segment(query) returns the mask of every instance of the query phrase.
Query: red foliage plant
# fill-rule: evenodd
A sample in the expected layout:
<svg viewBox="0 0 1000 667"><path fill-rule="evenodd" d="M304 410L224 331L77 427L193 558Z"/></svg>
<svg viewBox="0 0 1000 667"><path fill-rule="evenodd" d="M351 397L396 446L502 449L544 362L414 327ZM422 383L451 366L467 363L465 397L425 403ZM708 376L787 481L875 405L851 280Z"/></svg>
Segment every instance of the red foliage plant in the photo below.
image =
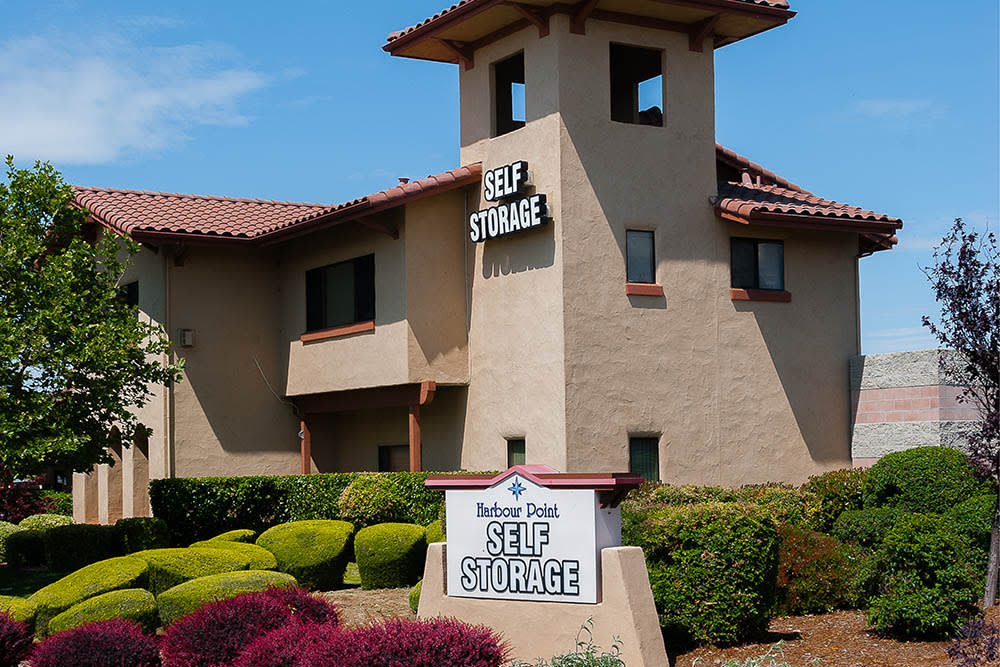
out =
<svg viewBox="0 0 1000 667"><path fill-rule="evenodd" d="M247 594L207 604L173 624L167 629L162 648L164 666L169 667L217 667L231 664L253 640L271 631L289 624L299 625L318 622L336 623L337 616L335 608L322 600L309 596L306 591L279 591L272 589L264 592Z"/></svg>
<svg viewBox="0 0 1000 667"><path fill-rule="evenodd" d="M0 667L15 667L30 654L32 644L32 634L26 623L15 621L5 613L0 612Z"/></svg>
<svg viewBox="0 0 1000 667"><path fill-rule="evenodd" d="M0 521L6 521L12 523L18 523L26 517L47 512L53 508L55 502L50 498L42 496L38 488L30 488L10 483L3 478L9 477L9 473L0 472Z"/></svg>
<svg viewBox="0 0 1000 667"><path fill-rule="evenodd" d="M161 663L156 640L145 635L138 624L121 619L114 619L85 625L53 635L36 646L31 658L31 667L159 667Z"/></svg>
<svg viewBox="0 0 1000 667"><path fill-rule="evenodd" d="M466 667L499 667L507 658L508 649L499 636L491 629L480 626L470 626L453 619L411 620L391 619L378 624L332 635L330 641L313 644L305 649L295 667L326 667L330 665L351 665L357 667L440 667L446 665Z"/></svg>
<svg viewBox="0 0 1000 667"><path fill-rule="evenodd" d="M337 635L346 633L337 626L329 624L307 624L292 622L269 632L254 640L244 649L233 663L231 667L299 667L299 661L317 646L339 643L340 639ZM341 660L333 664L354 664L348 660Z"/></svg>

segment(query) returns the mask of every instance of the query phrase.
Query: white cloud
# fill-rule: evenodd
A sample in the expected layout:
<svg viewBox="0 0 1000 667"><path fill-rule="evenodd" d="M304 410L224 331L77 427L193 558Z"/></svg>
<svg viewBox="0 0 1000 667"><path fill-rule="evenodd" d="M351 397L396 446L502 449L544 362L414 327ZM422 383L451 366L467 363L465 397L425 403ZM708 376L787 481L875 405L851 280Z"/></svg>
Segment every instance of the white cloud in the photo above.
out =
<svg viewBox="0 0 1000 667"><path fill-rule="evenodd" d="M198 125L240 125L249 121L238 109L239 98L266 85L265 76L247 69L227 65L234 57L228 48L217 44L193 44L168 47L140 47L120 37L93 35L84 40L74 37L51 35L10 39L0 45L0 153L15 155L20 161L40 159L57 163L100 164L163 150L186 139L186 131Z"/></svg>
<svg viewBox="0 0 1000 667"><path fill-rule="evenodd" d="M932 349L938 347L938 342L925 326L914 326L912 327L890 328L867 332L863 330L863 353L868 354L926 349Z"/></svg>
<svg viewBox="0 0 1000 667"><path fill-rule="evenodd" d="M858 101L854 106L855 110L867 115L875 117L897 117L908 116L929 109L932 105L931 101L924 99L866 99Z"/></svg>

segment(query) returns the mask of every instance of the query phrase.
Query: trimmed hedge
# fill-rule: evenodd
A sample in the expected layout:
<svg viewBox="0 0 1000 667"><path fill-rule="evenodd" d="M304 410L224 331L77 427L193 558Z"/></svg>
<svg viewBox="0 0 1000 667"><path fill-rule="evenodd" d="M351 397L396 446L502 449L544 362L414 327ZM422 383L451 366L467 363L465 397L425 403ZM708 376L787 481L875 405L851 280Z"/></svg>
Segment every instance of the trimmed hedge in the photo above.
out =
<svg viewBox="0 0 1000 667"><path fill-rule="evenodd" d="M418 611L420 598L422 587L422 578L411 590L408 596L408 601L411 611L416 614Z"/></svg>
<svg viewBox="0 0 1000 667"><path fill-rule="evenodd" d="M864 596L859 587L859 570L863 557L858 549L844 544L827 535L789 525L783 525L778 528L781 539L777 579L779 614L786 615L819 614L830 612L836 609L854 607Z"/></svg>
<svg viewBox="0 0 1000 667"><path fill-rule="evenodd" d="M210 538L210 541L227 541L253 544L259 532L248 529L236 529L228 531Z"/></svg>
<svg viewBox="0 0 1000 667"><path fill-rule="evenodd" d="M342 586L344 573L351 554L350 549L354 526L348 522L325 520L307 520L287 523L268 529L257 538L256 545L269 551L276 557L278 570L293 575L301 586L315 590L331 590Z"/></svg>
<svg viewBox="0 0 1000 667"><path fill-rule="evenodd" d="M929 446L910 449L886 455L873 465L866 478L864 489L864 507L894 506L911 512L928 513L943 513L970 497L995 491L989 485L977 480L965 454L957 449L939 446Z"/></svg>
<svg viewBox="0 0 1000 667"><path fill-rule="evenodd" d="M56 514L36 514L25 518L18 524L22 529L31 530L43 530L57 526L74 524L73 520L71 516Z"/></svg>
<svg viewBox="0 0 1000 667"><path fill-rule="evenodd" d="M160 594L156 598L160 619L164 627L168 626L176 620L193 612L208 602L230 599L246 593L260 592L273 587L289 588L297 585L295 578L288 574L270 571L243 570L245 571L224 573L197 578L178 585Z"/></svg>
<svg viewBox="0 0 1000 667"><path fill-rule="evenodd" d="M191 544L190 548L199 548L220 549L242 555L249 559L247 569L256 570L272 570L277 568L277 562L275 556L269 551L254 544L222 540L208 540Z"/></svg>
<svg viewBox="0 0 1000 667"><path fill-rule="evenodd" d="M0 561L6 561L6 544L8 537L12 534L21 530L16 524L11 523L4 521L0 521Z"/></svg>
<svg viewBox="0 0 1000 667"><path fill-rule="evenodd" d="M302 475L158 479L150 481L150 497L154 515L166 521L172 531L172 544L184 544L191 541L208 539L215 535L236 529L252 529L259 532L276 525L293 521L317 519L344 520L337 504L345 488L356 478L380 475L394 480L400 514L395 520L425 525L436 519L443 502L443 492L423 486L428 473L394 473L329 473Z"/></svg>
<svg viewBox="0 0 1000 667"><path fill-rule="evenodd" d="M891 529L896 525L898 521L910 513L894 507L878 507L858 510L846 510L837 518L830 532L833 537L843 542L865 548L877 548Z"/></svg>
<svg viewBox="0 0 1000 667"><path fill-rule="evenodd" d="M811 477L801 488L806 491L816 494L820 501L820 511L816 521L815 529L827 533L843 511L863 509L864 485L868 470L863 468L837 470Z"/></svg>
<svg viewBox="0 0 1000 667"><path fill-rule="evenodd" d="M116 520L115 527L118 533L119 549L125 555L139 551L170 547L170 536L169 527L162 519L155 517L133 517Z"/></svg>
<svg viewBox="0 0 1000 667"><path fill-rule="evenodd" d="M37 605L36 634L42 636L46 633L49 621L58 614L87 599L115 590L144 587L148 578L149 567L145 560L131 556L113 558L89 565L41 589L27 599Z"/></svg>
<svg viewBox="0 0 1000 667"><path fill-rule="evenodd" d="M51 513L70 516L73 514L73 508L72 493L69 491L43 490L39 490L38 494L41 498L46 499L51 502L51 507L48 513Z"/></svg>
<svg viewBox="0 0 1000 667"><path fill-rule="evenodd" d="M37 605L29 600L20 597L0 595L0 613L4 613L11 617L14 621L26 623L30 626L34 623L37 610Z"/></svg>
<svg viewBox="0 0 1000 667"><path fill-rule="evenodd" d="M133 588L109 592L86 600L57 615L49 621L48 632L52 634L72 629L86 624L119 618L135 622L148 634L154 633L159 623L155 598L146 590Z"/></svg>
<svg viewBox="0 0 1000 667"><path fill-rule="evenodd" d="M71 524L52 527L42 532L43 538L45 562L48 569L56 572L76 570L84 566L123 554L119 549L118 532L114 526L86 524Z"/></svg>
<svg viewBox="0 0 1000 667"><path fill-rule="evenodd" d="M148 589L155 595L186 581L209 575L248 569L250 557L221 549L166 548L135 552L131 556L145 560L149 564Z"/></svg>
<svg viewBox="0 0 1000 667"><path fill-rule="evenodd" d="M354 544L355 559L359 568L362 589L398 588L412 586L422 577L426 553L425 529L419 525L398 523L383 523L362 529L355 537Z"/></svg>
<svg viewBox="0 0 1000 667"><path fill-rule="evenodd" d="M993 494L986 494L973 497L951 508L945 516L956 530L968 539L969 546L974 550L978 567L985 568L988 556L993 517L997 503L997 496Z"/></svg>
<svg viewBox="0 0 1000 667"><path fill-rule="evenodd" d="M641 546L645 552L653 594L664 635L671 641L691 641L723 644L741 641L766 629L774 606L780 540L774 520L755 507L732 503L705 503L661 509L652 513L633 534L637 546Z"/></svg>
<svg viewBox="0 0 1000 667"><path fill-rule="evenodd" d="M429 544L440 542L446 542L446 536L443 524L439 519L426 526L426 542Z"/></svg>
<svg viewBox="0 0 1000 667"><path fill-rule="evenodd" d="M45 558L44 531L33 529L21 529L8 535L6 542L6 557L8 565L15 568L35 567L44 565Z"/></svg>
<svg viewBox="0 0 1000 667"><path fill-rule="evenodd" d="M159 645L155 639L144 634L137 624L120 618L86 625L57 634L35 646L31 656L31 667L161 667Z"/></svg>

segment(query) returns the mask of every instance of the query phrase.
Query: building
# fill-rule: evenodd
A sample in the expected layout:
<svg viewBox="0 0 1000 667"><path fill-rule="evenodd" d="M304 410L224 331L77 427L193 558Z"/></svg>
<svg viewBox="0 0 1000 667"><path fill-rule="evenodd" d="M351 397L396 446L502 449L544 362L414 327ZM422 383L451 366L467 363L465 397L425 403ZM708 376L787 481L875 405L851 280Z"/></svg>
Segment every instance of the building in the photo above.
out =
<svg viewBox="0 0 1000 667"><path fill-rule="evenodd" d="M100 226L130 235L145 246L125 284L136 283L139 309L167 329L186 365L184 381L159 392L141 414L154 436L121 453L122 464L75 477L77 517L104 521L145 510L149 477L292 473L301 471L498 469L524 460L567 471L632 469L667 482L727 484L791 480L851 464L851 393L847 361L859 353L858 259L893 246L900 220L820 198L715 143L713 50L783 24L795 15L782 0L589 0L573 5L544 1L465 0L417 25L391 35L384 49L392 55L458 64L461 102L461 165L453 170L338 205L301 204L77 187L76 200Z"/></svg>

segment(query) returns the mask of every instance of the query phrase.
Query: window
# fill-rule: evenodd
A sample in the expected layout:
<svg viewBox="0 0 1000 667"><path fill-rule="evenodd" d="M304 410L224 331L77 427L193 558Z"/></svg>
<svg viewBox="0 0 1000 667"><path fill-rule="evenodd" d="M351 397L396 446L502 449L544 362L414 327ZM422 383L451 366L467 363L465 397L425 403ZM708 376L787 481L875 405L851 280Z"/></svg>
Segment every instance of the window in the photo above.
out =
<svg viewBox="0 0 1000 667"><path fill-rule="evenodd" d="M516 465L524 465L526 462L526 450L524 438L507 439L507 468Z"/></svg>
<svg viewBox="0 0 1000 667"><path fill-rule="evenodd" d="M662 99L663 93L662 70L662 52L658 50L611 44L610 51L611 119L619 122L655 126L663 126Z"/></svg>
<svg viewBox="0 0 1000 667"><path fill-rule="evenodd" d="M409 471L409 445L384 445L378 447L378 472L404 472Z"/></svg>
<svg viewBox="0 0 1000 667"><path fill-rule="evenodd" d="M645 230L626 230L626 278L628 283L655 283L655 265L654 232Z"/></svg>
<svg viewBox="0 0 1000 667"><path fill-rule="evenodd" d="M771 290L784 290L783 253L783 241L741 238L731 238L731 284L733 288Z"/></svg>
<svg viewBox="0 0 1000 667"><path fill-rule="evenodd" d="M522 52L493 65L495 120L495 129L494 136L499 136L520 128L525 125L525 89L524 56Z"/></svg>
<svg viewBox="0 0 1000 667"><path fill-rule="evenodd" d="M374 254L361 257L306 271L306 307L307 331L315 331L362 322L373 321L375 316Z"/></svg>
<svg viewBox="0 0 1000 667"><path fill-rule="evenodd" d="M139 301L139 286L138 281L134 281L118 287L118 296L119 300L126 304L130 309L134 309L138 307Z"/></svg>
<svg viewBox="0 0 1000 667"><path fill-rule="evenodd" d="M629 437L629 460L630 472L638 474L648 481L658 482L660 478L659 474L658 437Z"/></svg>

